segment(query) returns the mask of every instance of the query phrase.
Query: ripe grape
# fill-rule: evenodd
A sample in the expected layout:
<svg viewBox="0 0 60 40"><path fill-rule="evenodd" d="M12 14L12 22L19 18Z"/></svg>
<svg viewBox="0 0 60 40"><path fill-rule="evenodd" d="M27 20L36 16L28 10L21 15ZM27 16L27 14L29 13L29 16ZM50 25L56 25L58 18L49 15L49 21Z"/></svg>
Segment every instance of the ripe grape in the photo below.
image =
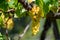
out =
<svg viewBox="0 0 60 40"><path fill-rule="evenodd" d="M31 24L32 30L32 34L35 35L39 32L40 22L40 18L43 17L44 17L43 9L42 11L38 6L34 5L32 9L31 11L30 9L30 14L29 14L32 20L32 26Z"/></svg>
<svg viewBox="0 0 60 40"><path fill-rule="evenodd" d="M30 12L32 12L30 14L32 21L32 26L31 24L32 28L32 34L35 35L38 33L40 25L40 16L39 9L40 11L39 6L38 8L35 4Z"/></svg>

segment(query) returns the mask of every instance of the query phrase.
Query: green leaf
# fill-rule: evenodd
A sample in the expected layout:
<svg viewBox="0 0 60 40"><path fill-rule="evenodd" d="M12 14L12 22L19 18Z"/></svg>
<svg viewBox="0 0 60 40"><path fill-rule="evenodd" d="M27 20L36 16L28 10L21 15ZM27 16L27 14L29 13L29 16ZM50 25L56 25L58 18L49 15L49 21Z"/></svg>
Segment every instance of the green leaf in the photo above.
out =
<svg viewBox="0 0 60 40"><path fill-rule="evenodd" d="M43 0L43 1L45 4L51 1L49 0Z"/></svg>
<svg viewBox="0 0 60 40"><path fill-rule="evenodd" d="M0 10L6 11L8 9L8 5L6 1L2 1L4 2L0 4Z"/></svg>
<svg viewBox="0 0 60 40"><path fill-rule="evenodd" d="M36 4L42 9L43 9L43 0L36 0Z"/></svg>
<svg viewBox="0 0 60 40"><path fill-rule="evenodd" d="M14 2L14 0L10 0L10 2L8 2L8 4L10 8L14 8L14 4L13 6Z"/></svg>
<svg viewBox="0 0 60 40"><path fill-rule="evenodd" d="M0 28L3 24L3 20L1 16L0 19Z"/></svg>
<svg viewBox="0 0 60 40"><path fill-rule="evenodd" d="M21 16L22 12L22 8L23 8L21 4L19 3L18 3L16 11L16 14L19 18Z"/></svg>
<svg viewBox="0 0 60 40"><path fill-rule="evenodd" d="M47 4L43 4L43 8L45 15L48 13L49 9L49 3L45 3Z"/></svg>
<svg viewBox="0 0 60 40"><path fill-rule="evenodd" d="M17 6L18 0L10 0L12 1L8 2L9 7L11 8L15 8L16 4Z"/></svg>
<svg viewBox="0 0 60 40"><path fill-rule="evenodd" d="M0 0L0 4L4 2L6 0Z"/></svg>

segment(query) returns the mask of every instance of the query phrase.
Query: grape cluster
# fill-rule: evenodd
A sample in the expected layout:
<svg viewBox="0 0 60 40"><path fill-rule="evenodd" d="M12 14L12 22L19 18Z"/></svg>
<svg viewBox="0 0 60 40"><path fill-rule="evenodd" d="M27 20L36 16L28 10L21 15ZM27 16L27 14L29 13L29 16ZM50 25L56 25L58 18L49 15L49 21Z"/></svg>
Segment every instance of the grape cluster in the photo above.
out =
<svg viewBox="0 0 60 40"><path fill-rule="evenodd" d="M33 24L32 25L32 35L36 35L39 31L40 24L39 21L36 25L35 23Z"/></svg>
<svg viewBox="0 0 60 40"><path fill-rule="evenodd" d="M32 35L36 35L39 30L40 22L40 18L39 7L38 8L35 4L30 12L32 12L30 14L32 21L32 26L31 24L32 28Z"/></svg>
<svg viewBox="0 0 60 40"><path fill-rule="evenodd" d="M12 18L10 18L7 22L7 29L10 30L12 29L14 24Z"/></svg>
<svg viewBox="0 0 60 40"><path fill-rule="evenodd" d="M5 16L2 12L1 18L2 16L4 26L2 27L9 30L11 30L12 29L14 24L13 19L13 18L6 17L5 19Z"/></svg>
<svg viewBox="0 0 60 40"><path fill-rule="evenodd" d="M43 11L40 9L41 8L35 5L34 4L31 11L30 9L30 14L29 15L31 16L32 22L32 26L31 24L32 30L32 35L36 35L38 33L40 25L40 18L45 16L44 15Z"/></svg>

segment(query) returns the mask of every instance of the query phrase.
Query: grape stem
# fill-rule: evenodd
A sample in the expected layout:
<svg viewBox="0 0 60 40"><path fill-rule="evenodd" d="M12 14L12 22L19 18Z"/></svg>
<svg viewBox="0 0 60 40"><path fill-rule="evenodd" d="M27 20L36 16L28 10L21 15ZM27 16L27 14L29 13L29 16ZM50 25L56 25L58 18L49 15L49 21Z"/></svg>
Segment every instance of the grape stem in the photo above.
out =
<svg viewBox="0 0 60 40"><path fill-rule="evenodd" d="M33 2L29 4L25 1L27 0L18 0L19 4L20 2L26 10L31 10L32 8L32 4L35 4Z"/></svg>

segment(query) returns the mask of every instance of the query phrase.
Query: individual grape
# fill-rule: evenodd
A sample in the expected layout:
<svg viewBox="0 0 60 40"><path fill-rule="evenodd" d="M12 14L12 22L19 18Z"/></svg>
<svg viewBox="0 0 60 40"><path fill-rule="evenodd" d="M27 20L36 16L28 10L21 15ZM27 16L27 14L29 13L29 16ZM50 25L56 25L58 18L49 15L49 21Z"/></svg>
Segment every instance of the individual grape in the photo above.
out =
<svg viewBox="0 0 60 40"><path fill-rule="evenodd" d="M36 16L33 16L33 19L36 19Z"/></svg>

